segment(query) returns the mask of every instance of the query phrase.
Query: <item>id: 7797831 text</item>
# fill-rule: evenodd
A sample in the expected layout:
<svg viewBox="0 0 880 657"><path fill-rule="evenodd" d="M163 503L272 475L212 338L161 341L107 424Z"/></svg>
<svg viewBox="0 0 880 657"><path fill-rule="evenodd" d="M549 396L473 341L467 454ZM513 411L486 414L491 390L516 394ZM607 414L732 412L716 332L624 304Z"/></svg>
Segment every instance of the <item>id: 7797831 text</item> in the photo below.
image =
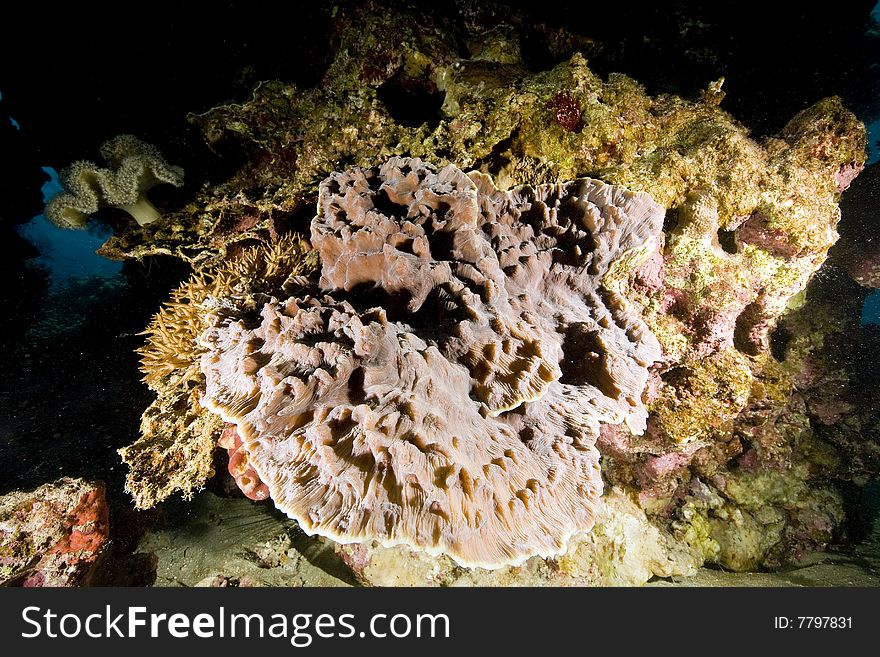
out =
<svg viewBox="0 0 880 657"><path fill-rule="evenodd" d="M793 617L777 616L774 619L774 629L852 629L852 617L836 616L797 616Z"/></svg>

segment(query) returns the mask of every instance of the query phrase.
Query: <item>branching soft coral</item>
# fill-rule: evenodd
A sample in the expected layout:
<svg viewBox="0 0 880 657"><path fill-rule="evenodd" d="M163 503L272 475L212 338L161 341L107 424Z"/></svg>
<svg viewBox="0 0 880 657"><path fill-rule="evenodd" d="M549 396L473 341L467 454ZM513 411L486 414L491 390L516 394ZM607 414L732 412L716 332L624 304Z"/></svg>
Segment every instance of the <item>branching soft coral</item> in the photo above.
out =
<svg viewBox="0 0 880 657"><path fill-rule="evenodd" d="M145 193L156 185L167 183L179 187L183 184L184 172L180 167L169 165L156 148L131 135L120 135L102 144L100 153L109 166L104 169L89 161L76 161L61 172L60 179L65 191L50 200L45 209L45 216L58 226L69 228L84 228L90 216L103 207L113 207L126 211L141 226L151 223L160 217L160 212L150 201Z"/></svg>
<svg viewBox="0 0 880 657"><path fill-rule="evenodd" d="M288 233L275 241L250 247L220 263L206 268L195 274L172 293L171 300L162 307L144 332L145 344L139 351L144 380L158 397L143 414L140 440L120 451L123 460L131 468L125 485L139 508L148 508L177 491L188 497L213 474L213 452L224 425L216 415L202 411L200 400L204 379L198 363L205 350L197 344L196 337L208 327L203 306L209 298L272 291L316 268L316 257L301 238ZM240 476L247 473L243 452L232 465L241 468Z"/></svg>

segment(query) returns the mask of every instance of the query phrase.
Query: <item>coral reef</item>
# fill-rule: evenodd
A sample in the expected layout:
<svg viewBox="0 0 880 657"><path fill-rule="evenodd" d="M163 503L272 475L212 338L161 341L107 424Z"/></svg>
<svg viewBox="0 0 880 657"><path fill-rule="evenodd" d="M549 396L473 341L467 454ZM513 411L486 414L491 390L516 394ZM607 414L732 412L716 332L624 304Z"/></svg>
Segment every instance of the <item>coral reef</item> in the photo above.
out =
<svg viewBox="0 0 880 657"><path fill-rule="evenodd" d="M184 173L182 168L167 164L159 151L154 147L131 135L120 135L102 144L100 152L109 167L101 168L89 161L78 161L63 169L60 175L61 182L66 191L59 194L48 202L45 209L45 216L58 226L70 228L84 228L91 215L95 214L100 208L108 206L125 211L142 227L160 218L160 213L147 196L147 191L159 184L170 184L178 187L182 186Z"/></svg>
<svg viewBox="0 0 880 657"><path fill-rule="evenodd" d="M143 414L140 440L120 451L123 461L129 465L126 487L140 508L149 508L178 490L188 497L213 474L213 452L224 425L217 416L204 411L200 402L204 380L198 365L204 349L197 344L197 338L207 326L203 305L209 297L253 293L274 289L291 276L310 271L314 266L314 258L308 254L302 240L294 235L284 235L275 240L240 249L238 253L212 267L205 267L172 292L171 299L156 315L146 330L146 343L140 351L145 381L158 397Z"/></svg>
<svg viewBox="0 0 880 657"><path fill-rule="evenodd" d="M9 586L41 587L80 586L89 585L97 563L108 543L109 534L108 511L104 485L79 479L64 478L28 492L16 491L0 497L0 585Z"/></svg>
<svg viewBox="0 0 880 657"><path fill-rule="evenodd" d="M319 214L312 220L311 241L321 261L321 278L285 300L217 299L211 327L200 339L208 349L200 364L207 380L203 404L237 426L250 462L277 506L296 518L304 529L346 543L373 540L447 554L462 564L496 567L563 552L570 535L590 529L601 486L595 440L600 422L626 423L633 431L644 431L646 414L640 397L660 346L613 284L657 246L664 212L649 197L589 179L500 193L486 176L448 166L439 171L417 159L393 158L374 170L355 169L330 176L319 188Z"/></svg>
<svg viewBox="0 0 880 657"><path fill-rule="evenodd" d="M627 495L612 489L604 495L591 533L574 536L565 555L548 559L533 557L517 567L490 570L463 568L446 556L434 557L402 547L383 548L374 543L339 545L336 550L361 584L379 586L547 586L609 586L640 585L655 576L690 575L697 571L691 555L670 545L662 533L648 522L644 513Z"/></svg>
<svg viewBox="0 0 880 657"><path fill-rule="evenodd" d="M418 314L444 300L450 309L437 314L437 331L468 306L442 290L458 281L480 315L506 328L511 346L484 373L486 385L472 394L481 407L480 422L498 421L507 407L535 396L538 406L554 393L551 381L606 367L600 358L566 363L549 327L526 318L523 331L489 301L492 278L477 265L465 274L424 264L436 247L415 221L371 224L372 235L351 222L372 183L336 177L339 192L320 183L336 171L369 170L398 155L491 175L498 192L485 191L486 177L469 176L479 194L518 195L523 184L539 190L587 177L648 194L667 211L661 239L606 270L602 283L614 299L627 299L660 345L659 360L626 394L649 413L643 436L606 423L596 436L605 491L593 511L593 531L571 537L567 553L492 571L461 569L450 556L429 556L402 545L383 548L381 540L340 547L363 582L454 583L480 582L633 583L690 573L705 562L736 570L779 567L842 537L844 513L843 484L864 485L880 471L875 370L851 354L875 347L876 337L845 315L865 294L832 276L815 276L838 237L841 194L865 164L865 127L833 96L804 109L776 134L757 140L724 109L719 80L696 101L665 94L652 96L627 75L596 76L582 55L565 51L566 59L549 70L532 72L515 44L516 24L465 25L467 44L491 33L486 47L462 52L441 19L408 16L406 8L373 12L370 2L340 7L335 19L335 55L318 87L303 89L276 80L259 84L247 102L225 104L190 118L213 150L243 154L245 162L232 176L197 192L189 205L138 231L114 235L103 250L115 258L171 253L198 267L194 280L237 263L243 251L294 228L303 229L317 196L321 213L346 211L311 235L322 255L322 285L335 290L330 296L284 276L266 285L257 271L230 272L228 282L191 301L184 290L161 318L193 316L166 332L154 321L144 369L161 397L144 419L161 417L145 431L173 457L155 451L131 472L129 487L146 507L176 490L191 491L203 484L223 422L202 406L200 357L239 337L310 318L316 330L335 332L331 342L303 345L303 392L337 380L309 369L370 340L345 335L344 320L351 319L354 333L376 327L375 342L408 359L428 352L428 341L403 343L406 311ZM257 435L239 424L261 398L254 388L241 387L238 397L248 403L232 412L245 448L276 502L277 474L254 453ZM285 354L268 341L240 360L242 382ZM373 208L382 217L414 183L402 175ZM871 262L842 257L836 261L869 286ZM452 184L447 208L426 197L414 216L461 207ZM574 333L570 343L598 355L596 337ZM478 363L463 353L455 361L476 381ZM504 368L523 362L513 386L505 382ZM346 427L374 421L366 413L344 418ZM208 297L230 301L211 306L213 326L204 319ZM854 229L849 254L858 254L863 238ZM176 449L178 444L197 447L198 458ZM560 49L580 42L559 35ZM341 192L343 181L366 194ZM504 278L532 275L529 266ZM379 304L386 310L366 316L365 310ZM208 344L196 339L210 327ZM419 538L408 545L435 545Z"/></svg>

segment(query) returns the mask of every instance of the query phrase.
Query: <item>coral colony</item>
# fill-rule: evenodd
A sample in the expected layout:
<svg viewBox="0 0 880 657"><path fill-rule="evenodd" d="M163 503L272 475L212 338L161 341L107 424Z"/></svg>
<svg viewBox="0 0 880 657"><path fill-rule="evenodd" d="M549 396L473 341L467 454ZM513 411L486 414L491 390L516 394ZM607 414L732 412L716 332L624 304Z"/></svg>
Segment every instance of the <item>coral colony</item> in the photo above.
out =
<svg viewBox="0 0 880 657"><path fill-rule="evenodd" d="M305 529L347 543L374 540L449 555L464 565L495 567L560 553L573 533L590 529L602 486L595 443L600 422L624 422L640 433L647 417L641 398L652 362L661 355L656 339L612 285L621 263L636 264L656 247L664 212L649 197L589 179L500 193L482 173L465 174L451 165L439 170L417 159L393 158L375 170L358 169L331 175L319 188L319 213L311 223L311 243L321 263L320 280L287 287L289 298L215 299L211 327L200 337L207 351L200 361L207 388L202 403L236 426L251 464L268 487L270 497Z"/></svg>
<svg viewBox="0 0 880 657"><path fill-rule="evenodd" d="M804 290L837 239L840 195L865 165L865 127L833 96L800 112L775 136L757 141L721 107L720 79L696 100L648 95L636 81L618 73L601 80L577 53L547 72L531 73L510 38L467 59L433 28L394 14L356 13L339 23L340 48L321 85L304 91L278 81L261 84L247 102L222 105L190 118L210 146L234 141L248 161L225 181L194 191L188 205L160 216L144 194L154 184L181 185L183 172L137 139L123 135L101 148L108 168L77 162L62 177L67 192L48 205L48 217L76 228L101 206L121 207L135 219L106 242L101 253L118 259L174 254L195 269L150 322L141 353L144 378L157 397L143 415L140 438L120 452L129 469L127 488L139 508L151 507L177 492L189 497L212 476L218 446L228 454L228 469L247 498L272 502L309 533L328 539L364 583L642 583L654 576L686 575L708 562L739 571L779 565L828 543L845 520L840 483L877 476L877 413L834 396L851 381L836 352L850 325L832 295L805 298ZM390 86L398 96L429 88L440 106L417 121L394 106Z"/></svg>
<svg viewBox="0 0 880 657"><path fill-rule="evenodd" d="M75 162L60 173L61 184L67 191L56 196L46 205L45 214L50 221L61 227L84 228L90 215L96 213L103 205L126 211L142 227L159 218L160 213L147 197L146 191L159 184L171 184L178 187L183 185L183 169L167 164L157 149L130 135L121 135L101 145L101 155L110 167L101 168L88 161Z"/></svg>

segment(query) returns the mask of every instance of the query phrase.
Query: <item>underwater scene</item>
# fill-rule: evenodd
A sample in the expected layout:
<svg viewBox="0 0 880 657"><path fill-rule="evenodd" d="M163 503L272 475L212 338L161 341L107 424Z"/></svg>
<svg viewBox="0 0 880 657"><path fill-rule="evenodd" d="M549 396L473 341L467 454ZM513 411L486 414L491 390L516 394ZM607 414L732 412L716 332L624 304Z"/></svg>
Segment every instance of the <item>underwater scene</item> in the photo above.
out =
<svg viewBox="0 0 880 657"><path fill-rule="evenodd" d="M180 12L160 2L136 24L80 6L23 8L21 43L2 43L0 97L2 322L0 330L0 587L491 586L878 586L880 571L880 3L857 0L822 8L790 3L672 1L654 4L452 0L441 7L407 0L265 3L231 1Z"/></svg>

